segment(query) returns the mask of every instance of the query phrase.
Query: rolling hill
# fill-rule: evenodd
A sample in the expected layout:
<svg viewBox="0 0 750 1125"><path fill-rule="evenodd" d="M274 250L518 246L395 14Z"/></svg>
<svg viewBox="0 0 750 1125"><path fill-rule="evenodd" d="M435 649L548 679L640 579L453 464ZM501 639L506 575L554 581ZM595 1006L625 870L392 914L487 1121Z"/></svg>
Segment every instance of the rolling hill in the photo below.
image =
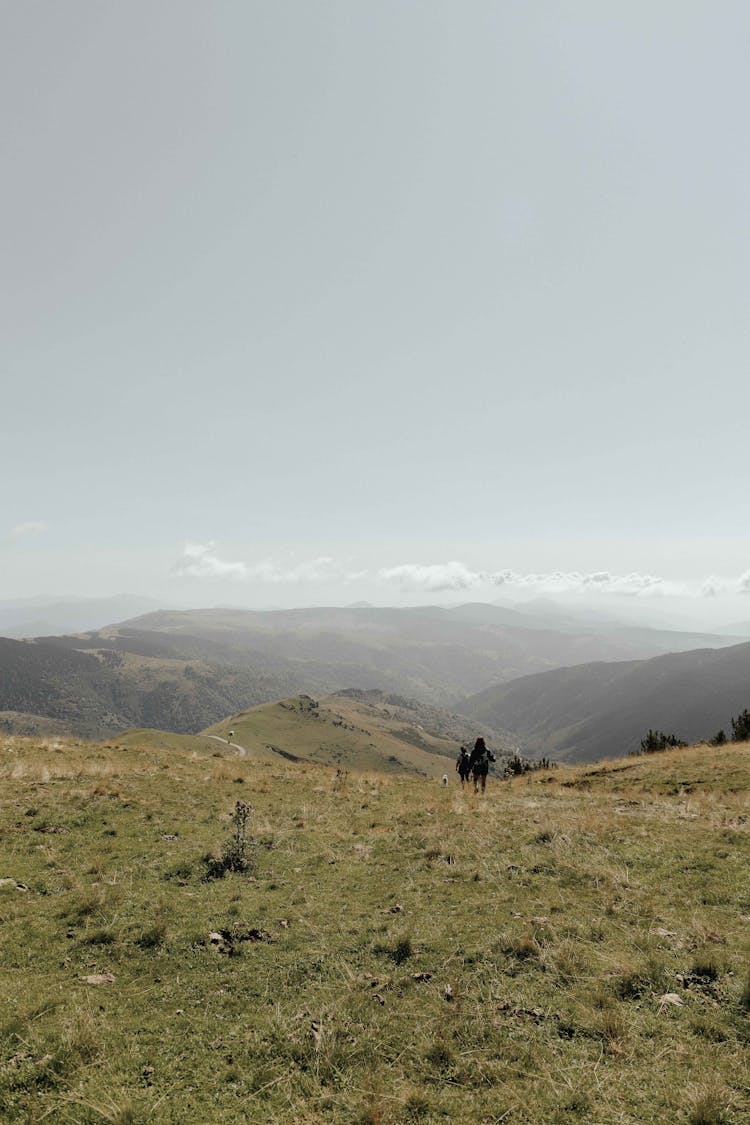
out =
<svg viewBox="0 0 750 1125"><path fill-rule="evenodd" d="M242 756L265 762L280 758L335 766L342 769L375 770L387 773L413 772L437 778L446 772L453 775L458 746L489 730L436 709L376 691L349 690L317 700L305 695L254 707L210 727L202 735L221 737L237 747ZM500 754L512 752L506 742L495 740L493 745Z"/></svg>
<svg viewBox="0 0 750 1125"><path fill-rule="evenodd" d="M729 732L731 718L750 706L750 642L719 650L707 649L664 655L644 661L587 664L518 679L474 695L459 706L462 713L486 724L499 726L514 733L525 753L573 762L594 760L604 755L624 755L637 749L648 728L660 729L693 742L710 737L722 728Z"/></svg>

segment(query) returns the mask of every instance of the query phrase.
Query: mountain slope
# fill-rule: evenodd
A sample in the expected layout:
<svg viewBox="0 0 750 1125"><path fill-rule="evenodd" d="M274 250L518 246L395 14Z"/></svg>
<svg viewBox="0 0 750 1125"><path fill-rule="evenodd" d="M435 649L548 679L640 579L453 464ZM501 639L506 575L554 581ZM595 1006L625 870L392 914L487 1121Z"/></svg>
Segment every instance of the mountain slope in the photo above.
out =
<svg viewBox="0 0 750 1125"><path fill-rule="evenodd" d="M656 657L646 661L588 664L525 677L478 694L462 702L461 711L477 720L513 731L526 753L571 761L589 761L605 755L624 755L637 749L648 727L675 733L686 740L695 741L712 736L719 728L730 729L730 718L750 706L750 643L719 650L705 649Z"/></svg>
<svg viewBox="0 0 750 1125"><path fill-rule="evenodd" d="M254 707L210 727L202 734L217 736L240 748L241 753L259 761L271 761L275 758L332 765L345 769L376 770L388 773L415 772L426 776L439 777L445 772L452 774L459 745L479 733L477 727L458 718L398 697L389 697L377 692L350 691L332 695L317 701L306 695Z"/></svg>
<svg viewBox="0 0 750 1125"><path fill-rule="evenodd" d="M89 638L84 652L59 641L24 642L0 637L0 710L3 728L14 733L45 733L53 720L57 729L85 737L107 737L128 726L153 727L193 734L227 714L259 702L288 695L299 687L289 671L257 671L251 668L178 659L154 645L149 654L124 652L105 647L94 648Z"/></svg>
<svg viewBox="0 0 750 1125"><path fill-rule="evenodd" d="M278 661L297 678L298 690L316 692L357 685L395 692L451 708L459 698L517 677L554 668L602 660L640 659L662 652L708 645L728 645L729 638L633 629L613 623L607 628L565 625L558 630L530 614L483 604L470 604L447 609L433 606L415 608L331 607L277 611L218 609L155 612L98 633L91 641L136 652L138 646L157 645L176 656L272 668Z"/></svg>

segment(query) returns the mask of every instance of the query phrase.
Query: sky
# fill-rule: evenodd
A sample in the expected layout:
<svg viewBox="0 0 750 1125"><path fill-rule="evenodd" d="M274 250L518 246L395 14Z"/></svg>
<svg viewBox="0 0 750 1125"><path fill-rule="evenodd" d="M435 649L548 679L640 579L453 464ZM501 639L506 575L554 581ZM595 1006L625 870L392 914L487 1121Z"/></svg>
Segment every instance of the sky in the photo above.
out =
<svg viewBox="0 0 750 1125"><path fill-rule="evenodd" d="M129 0L123 3L0 0L0 112L3 141L0 272L2 420L0 599L130 592L184 605L409 604L561 596L728 621L750 613L750 544L746 518L750 260L749 181L750 9L743 3L480 0L288 0L280 5L243 0Z"/></svg>

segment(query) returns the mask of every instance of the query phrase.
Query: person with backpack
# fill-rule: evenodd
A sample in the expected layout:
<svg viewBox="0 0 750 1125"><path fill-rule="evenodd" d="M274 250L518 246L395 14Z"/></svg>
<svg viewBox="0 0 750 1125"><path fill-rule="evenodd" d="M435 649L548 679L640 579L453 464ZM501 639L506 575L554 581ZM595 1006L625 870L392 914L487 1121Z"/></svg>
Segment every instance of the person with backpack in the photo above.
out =
<svg viewBox="0 0 750 1125"><path fill-rule="evenodd" d="M496 762L496 756L486 745L484 738L480 736L476 740L469 761L471 770L473 775L474 793L477 793L480 781L482 794L485 791L490 762Z"/></svg>
<svg viewBox="0 0 750 1125"><path fill-rule="evenodd" d="M463 788L465 783L468 783L471 772L470 759L469 753L466 747L462 745L456 763L456 768Z"/></svg>

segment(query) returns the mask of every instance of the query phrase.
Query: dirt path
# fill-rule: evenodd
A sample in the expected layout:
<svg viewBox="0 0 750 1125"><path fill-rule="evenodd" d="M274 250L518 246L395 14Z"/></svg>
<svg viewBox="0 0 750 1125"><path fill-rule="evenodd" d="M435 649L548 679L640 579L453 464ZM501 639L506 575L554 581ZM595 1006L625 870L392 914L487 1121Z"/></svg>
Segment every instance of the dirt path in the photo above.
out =
<svg viewBox="0 0 750 1125"><path fill-rule="evenodd" d="M240 757L246 756L247 752L245 748L238 744L216 735L207 735L207 737L221 742L236 749L238 752Z"/></svg>

